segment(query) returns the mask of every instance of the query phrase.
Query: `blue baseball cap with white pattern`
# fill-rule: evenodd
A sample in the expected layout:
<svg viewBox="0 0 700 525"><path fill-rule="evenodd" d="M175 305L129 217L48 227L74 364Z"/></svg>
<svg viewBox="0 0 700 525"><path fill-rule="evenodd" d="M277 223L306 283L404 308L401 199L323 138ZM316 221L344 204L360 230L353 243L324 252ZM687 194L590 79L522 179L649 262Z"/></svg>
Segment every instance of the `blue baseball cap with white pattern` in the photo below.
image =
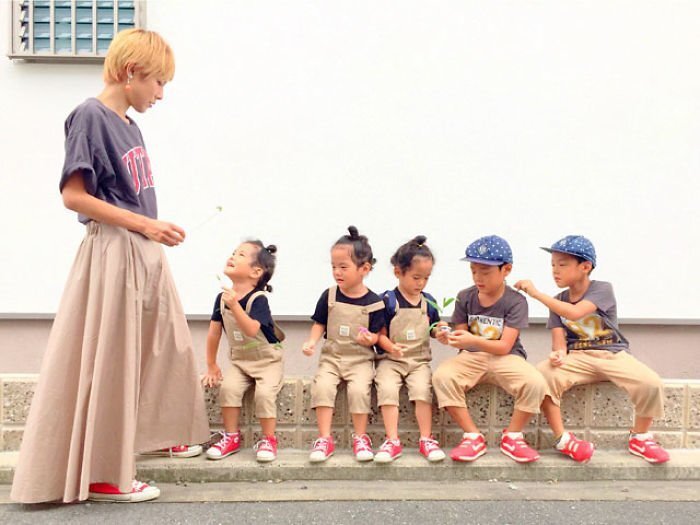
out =
<svg viewBox="0 0 700 525"><path fill-rule="evenodd" d="M513 262L512 250L506 240L496 235L489 235L478 239L470 244L466 249L466 257L460 259L467 261L480 264L495 266Z"/></svg>
<svg viewBox="0 0 700 525"><path fill-rule="evenodd" d="M581 258L592 263L593 268L596 266L596 254L595 249L591 241L585 237L580 235L569 235L557 241L550 247L542 247L540 248L550 253L557 252L567 254Z"/></svg>

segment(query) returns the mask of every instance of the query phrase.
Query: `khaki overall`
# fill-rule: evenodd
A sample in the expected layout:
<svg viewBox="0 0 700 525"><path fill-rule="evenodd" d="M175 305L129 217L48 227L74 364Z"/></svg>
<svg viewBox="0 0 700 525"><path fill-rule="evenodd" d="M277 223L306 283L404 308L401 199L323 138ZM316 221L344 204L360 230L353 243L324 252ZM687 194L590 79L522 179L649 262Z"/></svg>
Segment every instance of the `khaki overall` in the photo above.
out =
<svg viewBox="0 0 700 525"><path fill-rule="evenodd" d="M322 349L318 369L311 388L312 400L312 408L320 407L334 407L338 384L343 380L347 382L347 394L350 413L357 414L371 413L370 404L371 387L374 376L374 362L375 354L372 349L361 345L355 341L361 327L368 328L370 314L384 308L383 301L364 306L336 302L337 285L329 289L328 302L328 320L326 328L326 341Z"/></svg>
<svg viewBox="0 0 700 525"><path fill-rule="evenodd" d="M276 418L276 398L283 385L283 373L282 350L279 344L270 344L261 329L254 337L247 337L237 324L230 310L226 308L222 298L221 307L223 322L229 344L231 365L224 375L219 398L221 407L241 407L244 394L250 386L255 385L255 414L257 418ZM260 291L251 295L244 310L249 314L255 299L265 293Z"/></svg>
<svg viewBox="0 0 700 525"><path fill-rule="evenodd" d="M390 405L399 405L399 391L404 380L408 389L410 401L422 401L431 404L431 371L430 364L431 358L429 324L429 318L427 314L427 302L422 295L420 308L400 308L398 301L396 303L396 312L390 323L389 332L393 343L407 345L402 357L387 354L383 354L377 364L375 381L379 406Z"/></svg>

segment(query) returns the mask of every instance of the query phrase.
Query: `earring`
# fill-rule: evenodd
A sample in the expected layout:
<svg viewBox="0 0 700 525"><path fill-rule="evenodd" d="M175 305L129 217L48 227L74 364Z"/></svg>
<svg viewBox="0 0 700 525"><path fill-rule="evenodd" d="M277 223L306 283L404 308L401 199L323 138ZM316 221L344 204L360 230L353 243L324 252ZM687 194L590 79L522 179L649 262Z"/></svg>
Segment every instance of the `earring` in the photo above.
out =
<svg viewBox="0 0 700 525"><path fill-rule="evenodd" d="M128 74L127 78L127 82L125 86L125 90L130 92L131 88L130 82L133 77L132 74Z"/></svg>

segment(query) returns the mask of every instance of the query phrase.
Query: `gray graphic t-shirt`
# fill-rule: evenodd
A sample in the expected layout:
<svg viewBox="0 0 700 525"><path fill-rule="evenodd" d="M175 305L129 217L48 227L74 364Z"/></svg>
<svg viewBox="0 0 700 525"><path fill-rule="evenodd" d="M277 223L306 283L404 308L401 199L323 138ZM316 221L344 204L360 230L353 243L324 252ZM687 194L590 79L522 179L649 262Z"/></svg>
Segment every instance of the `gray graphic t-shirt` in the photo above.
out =
<svg viewBox="0 0 700 525"><path fill-rule="evenodd" d="M629 345L620 332L617 323L617 310L615 297L611 283L600 281L591 281L589 287L580 300L586 300L591 302L597 307L596 311L578 320L569 320L550 311L550 316L546 328L565 328L567 345L568 350L607 350L611 352L616 352L628 350ZM555 296L559 300L571 303L568 289Z"/></svg>
<svg viewBox="0 0 700 525"><path fill-rule="evenodd" d="M505 326L520 330L528 326L528 306L525 298L510 287L506 287L504 294L496 303L488 307L484 307L479 303L477 287L473 286L458 293L456 305L452 318L452 324L467 324L470 332L475 335L492 340L500 340ZM527 355L518 335L510 353L526 358ZM481 351L476 348L466 348L470 351Z"/></svg>
<svg viewBox="0 0 700 525"><path fill-rule="evenodd" d="M95 98L90 98L77 107L68 117L65 123L65 159L59 189L62 190L69 177L76 171L80 171L83 175L87 192L100 199L114 205L151 218L157 218L157 204L151 167L140 130L132 119L129 124ZM79 221L86 224L90 219L79 214Z"/></svg>

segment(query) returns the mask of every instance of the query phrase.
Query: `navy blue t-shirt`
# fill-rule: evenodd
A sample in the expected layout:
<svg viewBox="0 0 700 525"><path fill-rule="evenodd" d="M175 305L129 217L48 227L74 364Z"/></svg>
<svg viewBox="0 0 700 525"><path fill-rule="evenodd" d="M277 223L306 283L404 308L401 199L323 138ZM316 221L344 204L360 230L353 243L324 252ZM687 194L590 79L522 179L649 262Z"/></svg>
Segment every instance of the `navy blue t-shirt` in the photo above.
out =
<svg viewBox="0 0 700 525"><path fill-rule="evenodd" d="M367 306L379 302L383 300L376 294L370 290L363 296L359 298L351 298L344 295L338 287L336 293L336 301L342 303L363 306ZM328 303L329 291L327 288L323 293L317 303L315 311L311 318L314 321L325 326L328 324ZM384 310L382 309L369 314L369 324L368 328L371 333L378 333L385 325L385 317Z"/></svg>
<svg viewBox="0 0 700 525"><path fill-rule="evenodd" d="M264 294L256 298L252 304L249 316L260 323L262 331L268 342L273 344L279 342L274 333L274 324L269 306L269 302ZM221 310L221 302L222 292L217 295L211 318L211 321L223 323L223 318ZM259 290L253 290L240 300L239 303L244 310L249 297Z"/></svg>
<svg viewBox="0 0 700 525"><path fill-rule="evenodd" d="M394 290L399 308L413 309L420 308L420 302L415 305L411 303L402 295L397 286ZM385 313L385 325L387 328L387 336L390 337L390 324L396 314L395 309L389 312L389 298L383 293L384 301L387 306L384 311ZM427 312L429 319L429 325L439 322L441 319L438 311L432 305L428 304L427 307ZM437 301L429 294L422 291L422 295L427 299L435 303Z"/></svg>

